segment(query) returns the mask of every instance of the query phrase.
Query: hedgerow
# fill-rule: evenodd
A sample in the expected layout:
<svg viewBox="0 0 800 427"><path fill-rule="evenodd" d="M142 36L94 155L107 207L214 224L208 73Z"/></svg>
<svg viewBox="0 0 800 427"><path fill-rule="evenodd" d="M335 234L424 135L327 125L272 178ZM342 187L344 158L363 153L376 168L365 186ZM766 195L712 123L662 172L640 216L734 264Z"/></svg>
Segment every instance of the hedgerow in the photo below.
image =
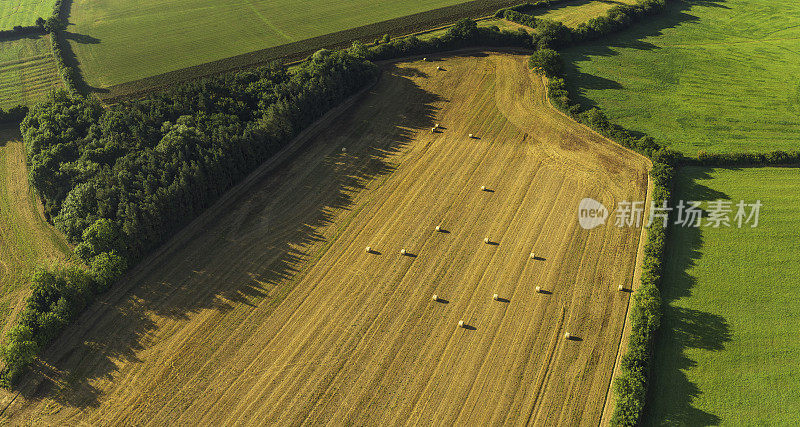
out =
<svg viewBox="0 0 800 427"><path fill-rule="evenodd" d="M67 59L66 52L70 51L64 28L66 24L69 13L69 0L55 0L53 15L44 23L44 28L51 34L52 51L55 58L57 67L65 87L68 91L74 94L78 94L83 86L80 72L76 65L71 62Z"/></svg>
<svg viewBox="0 0 800 427"><path fill-rule="evenodd" d="M541 0L534 2L527 2L506 8L499 9L495 14L495 18L503 18L506 11L511 11L528 15L541 9L545 9L553 5L567 0Z"/></svg>
<svg viewBox="0 0 800 427"><path fill-rule="evenodd" d="M662 218L654 218L653 224L648 227L644 255L641 261L641 272L640 285L634 295L629 314L631 328L627 348L622 359L620 371L612 386L617 400L611 421L612 425L627 426L637 425L645 404L651 355L654 335L659 326L662 312L659 288L662 280L664 248L667 237L667 227ZM579 105L572 102L562 73L549 78L548 93L553 105L580 122L626 147L649 157L652 163L650 176L653 187L651 198L652 203L658 206L670 201L676 164L683 160L680 155L659 145L651 136L637 138L621 126L611 123L602 111L596 108L585 110Z"/></svg>
<svg viewBox="0 0 800 427"><path fill-rule="evenodd" d="M688 163L704 166L749 166L756 165L760 166L777 165L793 165L800 164L800 151L775 151L767 153L737 153L713 154L700 151L696 160L692 159L687 160Z"/></svg>
<svg viewBox="0 0 800 427"><path fill-rule="evenodd" d="M530 15L522 13L512 9L505 9L499 18L505 19L514 22L527 26L531 28L536 28L538 21L536 18Z"/></svg>
<svg viewBox="0 0 800 427"><path fill-rule="evenodd" d="M631 5L624 4L615 6L608 10L605 15L593 18L584 23L579 24L572 32L574 42L580 42L597 39L601 37L621 30L626 28L645 17L663 12L666 6L666 0L640 0L636 3Z"/></svg>
<svg viewBox="0 0 800 427"><path fill-rule="evenodd" d="M532 17L529 12L549 3L542 2L534 4L527 4L501 10L497 12L495 16L535 29L539 36L539 47L559 48L582 42L599 38L626 28L645 17L662 12L666 5L666 0L640 0L634 5L617 5L608 10L606 15L593 18L584 23L579 24L575 29L571 29L560 22Z"/></svg>

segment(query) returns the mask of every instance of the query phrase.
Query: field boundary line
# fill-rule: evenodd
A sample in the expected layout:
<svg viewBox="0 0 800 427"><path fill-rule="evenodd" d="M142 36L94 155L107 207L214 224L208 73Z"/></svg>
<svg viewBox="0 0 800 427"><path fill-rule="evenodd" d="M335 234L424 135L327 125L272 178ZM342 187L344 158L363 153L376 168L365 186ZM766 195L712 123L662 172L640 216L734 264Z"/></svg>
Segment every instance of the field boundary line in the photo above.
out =
<svg viewBox="0 0 800 427"><path fill-rule="evenodd" d="M634 293L639 287L642 267L641 262L644 257L644 247L647 241L647 229L643 226L640 234L635 263L634 272L631 278L630 296L626 305L625 316L623 322L623 330L620 336L614 368L612 372L604 401L600 420L598 425L609 425L614 405L608 405L615 401L613 394L613 383L620 369L622 354L624 352L623 345L627 340L630 333L631 325L628 318L629 316L631 303ZM612 139L605 136L588 126L579 122L554 106L551 101L549 94L545 95L549 106L563 116L568 118L583 127L603 138L644 159L649 167L647 173L647 183L645 197L645 209L643 217L649 213L649 203L652 199L653 185L654 185L649 173L653 166L652 161L648 158L635 151L623 146ZM545 92L547 93L547 79L542 77L545 83Z"/></svg>
<svg viewBox="0 0 800 427"><path fill-rule="evenodd" d="M536 389L534 400L528 415L525 425L529 425L535 414L538 414L543 390L551 373L550 369L557 349L559 344L559 337L563 328L566 315L566 309L562 301L561 310L561 316L552 345L550 349L546 365L545 365L540 382Z"/></svg>
<svg viewBox="0 0 800 427"><path fill-rule="evenodd" d="M93 92L93 96L106 103L112 104L127 99L140 97L152 92L181 83L264 65L273 61L280 61L287 65L291 65L301 61L318 50L324 48L331 49L346 48L356 40L368 44L385 34L396 37L405 37L451 26L460 19L467 18L481 20L492 16L499 9L519 4L520 0L472 0L455 4L330 33L232 56L105 87L103 92Z"/></svg>
<svg viewBox="0 0 800 427"><path fill-rule="evenodd" d="M623 322L623 329L618 344L616 358L608 386L608 391L604 400L599 426L610 424L610 419L616 406L616 400L613 391L613 383L618 374L621 367L621 360L624 353L627 348L626 344L630 335L631 325L629 321L629 316L631 304L635 291L639 288L641 283L642 263L644 256L645 247L649 239L648 238L647 228L643 226L641 230L635 263L634 271L630 287L630 292ZM650 202L652 201L653 185L652 178L648 175L648 179L644 213L642 217L648 217L650 209Z"/></svg>

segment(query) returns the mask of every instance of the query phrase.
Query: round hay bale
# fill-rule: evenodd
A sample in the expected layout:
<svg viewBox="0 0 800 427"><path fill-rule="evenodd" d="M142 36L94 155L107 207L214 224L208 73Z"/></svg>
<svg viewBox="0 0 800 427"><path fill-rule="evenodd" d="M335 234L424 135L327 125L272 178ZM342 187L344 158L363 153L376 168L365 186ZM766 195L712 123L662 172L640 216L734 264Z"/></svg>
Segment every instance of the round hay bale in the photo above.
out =
<svg viewBox="0 0 800 427"><path fill-rule="evenodd" d="M623 291L625 290L623 285L621 283L618 287L618 291Z"/></svg>
<svg viewBox="0 0 800 427"><path fill-rule="evenodd" d="M438 124L437 122L434 127L437 128L441 127L440 126L439 122Z"/></svg>
<svg viewBox="0 0 800 427"><path fill-rule="evenodd" d="M402 255L406 255L407 252L405 248L404 248L400 250L400 254Z"/></svg>
<svg viewBox="0 0 800 427"><path fill-rule="evenodd" d="M422 59L423 61L427 61L427 57L423 57Z"/></svg>
<svg viewBox="0 0 800 427"><path fill-rule="evenodd" d="M536 257L535 253L533 252L530 253L530 258L533 259L537 258Z"/></svg>
<svg viewBox="0 0 800 427"><path fill-rule="evenodd" d="M537 293L541 293L541 288L540 286L536 286L535 288L535 292Z"/></svg>
<svg viewBox="0 0 800 427"><path fill-rule="evenodd" d="M485 244L489 244L490 242L490 241L489 237L485 237L487 238L484 238L484 242Z"/></svg>
<svg viewBox="0 0 800 427"><path fill-rule="evenodd" d="M494 295L493 293L493 300L497 301L499 300L499 296L496 292Z"/></svg>
<svg viewBox="0 0 800 427"><path fill-rule="evenodd" d="M470 137L468 138L473 138L474 137L472 133L471 132L468 136Z"/></svg>
<svg viewBox="0 0 800 427"><path fill-rule="evenodd" d="M441 66L437 66L437 70L442 70L442 67Z"/></svg>
<svg viewBox="0 0 800 427"><path fill-rule="evenodd" d="M437 294L433 294L432 297L432 301L437 302L438 302L438 296Z"/></svg>
<svg viewBox="0 0 800 427"><path fill-rule="evenodd" d="M435 133L436 129L435 127L430 130L432 131L430 132Z"/></svg>
<svg viewBox="0 0 800 427"><path fill-rule="evenodd" d="M346 147L342 147L341 150L342 152L346 152L347 151Z"/></svg>
<svg viewBox="0 0 800 427"><path fill-rule="evenodd" d="M486 191L486 186L481 186L481 191Z"/></svg>
<svg viewBox="0 0 800 427"><path fill-rule="evenodd" d="M437 232L440 232L441 230L441 228L438 224L435 228L436 233Z"/></svg>
<svg viewBox="0 0 800 427"><path fill-rule="evenodd" d="M459 327L464 328L465 326L465 324L463 320L459 320L458 325Z"/></svg>
<svg viewBox="0 0 800 427"><path fill-rule="evenodd" d="M365 251L367 253L371 253L372 251L372 250L371 246L366 246Z"/></svg>
<svg viewBox="0 0 800 427"><path fill-rule="evenodd" d="M569 332L565 332L564 338L567 340L570 340L572 336L571 335Z"/></svg>

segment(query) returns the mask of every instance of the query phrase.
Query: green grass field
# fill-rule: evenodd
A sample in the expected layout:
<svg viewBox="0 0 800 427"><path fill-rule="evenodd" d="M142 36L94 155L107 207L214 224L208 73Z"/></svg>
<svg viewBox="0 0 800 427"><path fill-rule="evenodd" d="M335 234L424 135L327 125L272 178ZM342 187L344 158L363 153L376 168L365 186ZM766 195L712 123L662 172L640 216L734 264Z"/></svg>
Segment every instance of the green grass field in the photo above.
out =
<svg viewBox="0 0 800 427"><path fill-rule="evenodd" d="M30 291L28 279L36 265L46 265L56 260L71 260L71 252L63 235L47 224L40 211L38 198L28 185L25 150L18 130L0 127L0 249L0 308L0 331L4 331L12 314L18 310Z"/></svg>
<svg viewBox="0 0 800 427"><path fill-rule="evenodd" d="M0 30L7 30L11 29L15 26L30 26L34 25L36 19L39 17L46 19L52 15L55 0L2 0L0 3Z"/></svg>
<svg viewBox="0 0 800 427"><path fill-rule="evenodd" d="M537 13L532 13L532 15L538 18L548 19L561 22L570 27L576 27L581 23L588 21L590 19L606 14L608 10L617 5L628 4L634 4L637 0L578 0L554 4L547 9L541 10Z"/></svg>
<svg viewBox="0 0 800 427"><path fill-rule="evenodd" d="M562 22L568 26L574 27L593 18L603 15L612 7L619 4L633 4L638 0L622 0L618 1L610 0L594 0L592 1L580 0L561 3L557 3L546 9L538 9L538 13L531 14L539 18L549 19ZM513 31L519 28L524 28L530 32L530 28L502 19L497 18L478 20L478 27L486 27L497 26L499 29ZM418 34L419 38L423 40L442 35L448 30L447 29L438 29Z"/></svg>
<svg viewBox="0 0 800 427"><path fill-rule="evenodd" d="M52 89L63 86L58 73L55 60L52 55L49 36L42 36L37 38L25 38L8 41L0 41L0 108L7 108L17 105L31 105L48 96Z"/></svg>
<svg viewBox="0 0 800 427"><path fill-rule="evenodd" d="M122 0L75 0L72 6L70 20L71 45L80 63L88 84L97 87L105 87L249 52L445 6L463 3L463 0L427 0L423 2L413 0L379 1L355 0L314 0L299 2L284 0L175 0L167 2L152 0L134 3Z"/></svg>
<svg viewBox="0 0 800 427"><path fill-rule="evenodd" d="M712 169L691 167L682 169L676 184L676 199L693 200L729 199L734 202L760 200L763 204L758 228L674 228L666 255L666 273L662 290L665 306L661 330L656 343L647 413L647 425L794 425L800 412L800 317L800 279L797 274L800 263L800 241L797 237L797 225L800 220L800 170L793 168Z"/></svg>
<svg viewBox="0 0 800 427"><path fill-rule="evenodd" d="M564 56L569 65L570 80L585 102L597 104L615 121L626 127L646 133L693 157L700 149L710 152L765 151L800 148L800 24L800 2L793 0L693 0L668 2L668 13L651 18L627 31L597 42L567 50Z"/></svg>

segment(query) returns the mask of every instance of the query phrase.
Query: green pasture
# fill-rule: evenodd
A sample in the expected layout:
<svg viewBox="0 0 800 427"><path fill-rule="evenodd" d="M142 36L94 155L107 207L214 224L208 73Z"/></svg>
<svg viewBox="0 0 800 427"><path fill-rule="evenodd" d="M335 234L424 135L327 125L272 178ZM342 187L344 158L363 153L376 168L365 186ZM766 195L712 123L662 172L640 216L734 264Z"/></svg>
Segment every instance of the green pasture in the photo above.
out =
<svg viewBox="0 0 800 427"><path fill-rule="evenodd" d="M575 0L556 3L545 9L538 9L530 15L540 18L559 21L570 27L576 27L580 24L587 21L592 18L604 15L613 7L617 5L635 4L637 0Z"/></svg>
<svg viewBox="0 0 800 427"><path fill-rule="evenodd" d="M462 3L462 0L427 0L423 2L412 0L310 0L301 2L285 0L173 0L168 2L151 0L136 2L121 0L74 0L71 11L69 31L72 48L79 61L88 84L97 87L109 86L245 53L433 9Z"/></svg>
<svg viewBox="0 0 800 427"><path fill-rule="evenodd" d="M564 54L568 67L569 80L584 103L601 107L614 122L648 134L693 157L701 150L709 152L758 152L800 148L800 15L800 2L793 0L688 0L669 2L666 14L651 17L628 30L593 43L568 49Z"/></svg>
<svg viewBox="0 0 800 427"><path fill-rule="evenodd" d="M10 40L0 41L0 107L5 109L18 105L32 105L48 96L52 90L62 85L55 61L52 55L51 44L49 36L35 36Z"/></svg>
<svg viewBox="0 0 800 427"><path fill-rule="evenodd" d="M681 169L676 180L675 199L707 201L721 199L730 200L734 206L741 200L752 203L759 199L762 204L758 227L685 228L673 226L666 254L666 271L663 282L664 317L656 342L645 425L699 426L704 425L796 425L800 411L800 306L800 279L797 267L800 263L800 242L797 231L800 218L800 170L796 168L763 168L717 169L690 167Z"/></svg>

